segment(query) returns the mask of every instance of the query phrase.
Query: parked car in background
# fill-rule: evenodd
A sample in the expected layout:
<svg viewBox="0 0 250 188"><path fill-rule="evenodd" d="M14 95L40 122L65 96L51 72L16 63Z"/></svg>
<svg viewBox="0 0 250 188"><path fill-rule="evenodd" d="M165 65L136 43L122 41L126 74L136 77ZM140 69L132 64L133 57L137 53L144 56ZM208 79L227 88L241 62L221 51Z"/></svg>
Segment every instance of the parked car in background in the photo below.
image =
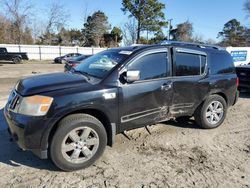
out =
<svg viewBox="0 0 250 188"><path fill-rule="evenodd" d="M77 57L83 55L79 53L70 53L56 58L54 59L54 63L60 63L60 64L71 58Z"/></svg>
<svg viewBox="0 0 250 188"><path fill-rule="evenodd" d="M56 166L62 170L69 171L85 168L94 163L103 153L106 145L112 146L116 134L124 133L124 131L155 124L174 118L194 116L195 121L201 128L210 129L220 126L225 120L228 108L236 103L238 97L237 84L237 77L231 56L228 52L218 47L189 43L170 42L163 45L150 45L110 49L103 51L88 58L76 67L73 71L40 75L26 78L19 81L10 95L4 110L4 114L9 126L9 131L14 139L22 149L31 151L43 159L50 157Z"/></svg>
<svg viewBox="0 0 250 188"><path fill-rule="evenodd" d="M236 67L236 72L239 79L239 90L245 89L250 90L250 65L242 65L244 66L240 66Z"/></svg>
<svg viewBox="0 0 250 188"><path fill-rule="evenodd" d="M67 60L66 64L65 62L64 70L65 72L69 71L73 68L71 67L75 67L79 64L83 62L83 60L84 60L92 55L83 55Z"/></svg>
<svg viewBox="0 0 250 188"><path fill-rule="evenodd" d="M0 60L8 61L12 61L15 64L21 63L22 60L28 60L28 58L27 53L13 52L8 52L6 48L2 48L1 46L0 51Z"/></svg>

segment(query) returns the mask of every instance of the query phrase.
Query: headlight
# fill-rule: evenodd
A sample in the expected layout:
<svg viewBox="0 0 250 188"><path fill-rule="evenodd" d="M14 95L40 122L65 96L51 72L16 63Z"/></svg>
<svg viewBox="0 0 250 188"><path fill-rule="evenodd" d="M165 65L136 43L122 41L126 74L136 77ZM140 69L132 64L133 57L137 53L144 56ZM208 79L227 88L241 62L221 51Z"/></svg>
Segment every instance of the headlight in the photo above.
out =
<svg viewBox="0 0 250 188"><path fill-rule="evenodd" d="M29 97L24 97L22 100L18 110L18 113L26 115L35 116L41 116L46 115L53 101L53 98L45 96L42 96L37 95Z"/></svg>

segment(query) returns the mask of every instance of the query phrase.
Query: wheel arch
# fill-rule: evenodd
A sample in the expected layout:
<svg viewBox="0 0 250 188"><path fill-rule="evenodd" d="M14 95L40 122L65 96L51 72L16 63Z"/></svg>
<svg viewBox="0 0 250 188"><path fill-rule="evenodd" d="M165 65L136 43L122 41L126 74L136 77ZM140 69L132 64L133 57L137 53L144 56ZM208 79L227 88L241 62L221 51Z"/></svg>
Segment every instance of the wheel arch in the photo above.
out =
<svg viewBox="0 0 250 188"><path fill-rule="evenodd" d="M107 145L112 147L112 146L114 142L114 137L116 133L116 125L110 122L109 118L108 117L105 113L100 110L92 108L87 108L89 109L83 109L74 111L66 114L56 121L50 130L48 136L46 140L47 140L48 147L58 127L59 122L66 117L70 115L79 113L86 114L90 115L96 118L103 124L107 134L107 141L108 139Z"/></svg>
<svg viewBox="0 0 250 188"><path fill-rule="evenodd" d="M222 97L222 99L223 97L225 101L228 106L228 99L225 93L221 92L215 92L213 93L212 93L208 96L214 95L218 95Z"/></svg>
<svg viewBox="0 0 250 188"><path fill-rule="evenodd" d="M22 59L22 56L20 55L16 55L14 56L13 56L12 60L14 60L14 58L18 58Z"/></svg>
<svg viewBox="0 0 250 188"><path fill-rule="evenodd" d="M195 110L194 110L192 115L194 115L195 111L201 106L203 105L203 104L209 96L214 95L218 95L222 97L225 101L228 106L228 99L225 93L224 93L220 91L216 91L214 92L209 93L205 98L204 96L204 99L196 106Z"/></svg>

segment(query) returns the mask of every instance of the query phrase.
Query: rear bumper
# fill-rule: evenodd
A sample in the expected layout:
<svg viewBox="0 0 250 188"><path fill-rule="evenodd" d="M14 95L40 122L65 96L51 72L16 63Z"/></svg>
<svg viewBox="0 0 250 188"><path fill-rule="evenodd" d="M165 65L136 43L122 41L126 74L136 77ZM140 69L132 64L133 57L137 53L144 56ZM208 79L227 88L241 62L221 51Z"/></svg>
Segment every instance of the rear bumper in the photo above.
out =
<svg viewBox="0 0 250 188"><path fill-rule="evenodd" d="M28 150L32 152L37 156L42 159L46 159L48 157L47 152L47 147L45 148L41 147L41 144L42 134L44 130L39 129L39 127L44 126L45 128L44 121L40 119L42 118L37 118L25 116L11 112L7 111L6 107L4 110L4 115L8 125L8 131L13 139L14 139L19 147L23 150Z"/></svg>

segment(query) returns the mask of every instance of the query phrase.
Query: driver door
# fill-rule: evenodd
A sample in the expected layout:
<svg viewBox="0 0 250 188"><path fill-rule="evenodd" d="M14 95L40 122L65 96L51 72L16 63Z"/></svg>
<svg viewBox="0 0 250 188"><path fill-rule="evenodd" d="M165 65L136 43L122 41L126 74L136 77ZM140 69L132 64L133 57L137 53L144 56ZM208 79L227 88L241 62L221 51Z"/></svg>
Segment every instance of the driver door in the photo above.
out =
<svg viewBox="0 0 250 188"><path fill-rule="evenodd" d="M171 104L173 92L172 89L172 83L170 75L170 64L168 60L168 48L163 49L151 50L139 55L130 62L126 67L126 71L140 71L140 79L132 83L127 83L121 84L119 89L120 91L119 99L120 105L120 121L122 130L127 130L151 124L167 119L169 107ZM121 75L125 73L121 71Z"/></svg>

